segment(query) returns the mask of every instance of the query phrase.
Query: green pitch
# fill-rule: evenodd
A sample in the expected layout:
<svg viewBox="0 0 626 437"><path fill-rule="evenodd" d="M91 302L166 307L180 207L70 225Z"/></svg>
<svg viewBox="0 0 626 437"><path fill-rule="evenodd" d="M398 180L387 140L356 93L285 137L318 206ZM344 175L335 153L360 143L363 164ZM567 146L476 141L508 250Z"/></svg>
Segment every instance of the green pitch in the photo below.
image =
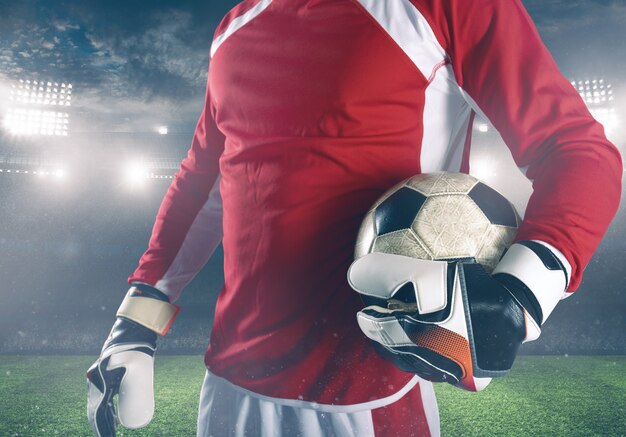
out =
<svg viewBox="0 0 626 437"><path fill-rule="evenodd" d="M453 387L442 384L435 385L439 401L443 436L626 436L626 357L536 357L524 356L519 358L510 376L494 381L482 394L467 393ZM86 392L84 373L95 357L75 356L0 356L0 436L90 436L90 430L85 416ZM173 437L194 435L198 396L204 372L202 358L198 356L158 356L156 374L156 417L149 426L139 431L119 429L118 436L164 436Z"/></svg>

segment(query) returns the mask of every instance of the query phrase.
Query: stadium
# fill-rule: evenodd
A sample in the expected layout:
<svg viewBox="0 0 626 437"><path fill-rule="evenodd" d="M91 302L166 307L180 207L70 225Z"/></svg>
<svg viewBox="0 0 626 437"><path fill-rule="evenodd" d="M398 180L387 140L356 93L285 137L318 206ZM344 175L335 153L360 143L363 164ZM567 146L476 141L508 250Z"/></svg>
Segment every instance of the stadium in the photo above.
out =
<svg viewBox="0 0 626 437"><path fill-rule="evenodd" d="M1 0L3 15L0 19L0 241L0 436L92 435L85 413L85 371L97 356L128 286L127 279L145 250L159 204L187 152L203 102L210 41L219 22L236 1L166 1L139 8L119 2L72 1L55 4L34 0L16 4ZM624 256L626 252L626 212L623 203L588 267L579 291L556 308L539 341L525 345L511 374L480 394L462 392L445 384L436 385L443 435L492 436L509 435L626 436L626 306ZM626 46L623 41L626 7L619 2L575 2L524 0L524 4L560 68L624 156L626 152L626 87L622 72L626 70ZM204 370L202 358L211 331L214 304L223 284L223 252L220 247L176 303L183 309L168 335L159 341L155 372L157 413L153 422L143 430L118 430L120 436L195 436L198 398ZM485 119L474 120L471 173L504 194L522 215L533 187L519 171L498 132Z"/></svg>

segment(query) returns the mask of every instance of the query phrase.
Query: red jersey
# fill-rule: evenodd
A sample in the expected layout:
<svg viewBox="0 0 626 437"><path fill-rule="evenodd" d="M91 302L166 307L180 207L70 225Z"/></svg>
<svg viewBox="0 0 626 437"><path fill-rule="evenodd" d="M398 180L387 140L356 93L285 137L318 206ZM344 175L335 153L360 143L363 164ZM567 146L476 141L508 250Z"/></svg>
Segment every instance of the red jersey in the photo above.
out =
<svg viewBox="0 0 626 437"><path fill-rule="evenodd" d="M206 363L210 371L241 387L266 396L340 405L358 404L393 398L413 377L381 359L356 324L355 314L363 305L345 280L361 219L375 200L395 183L423 171L469 171L470 134L474 113L480 113L499 131L517 163L535 183L518 239L544 241L559 249L572 267L571 291L579 285L582 272L616 210L619 201L622 166L618 151L605 137L602 126L593 119L573 86L561 75L519 0L246 0L233 9L219 26L212 46L206 100L189 152L162 203L148 249L130 280L152 284L175 299L223 238L225 283L217 303Z"/></svg>

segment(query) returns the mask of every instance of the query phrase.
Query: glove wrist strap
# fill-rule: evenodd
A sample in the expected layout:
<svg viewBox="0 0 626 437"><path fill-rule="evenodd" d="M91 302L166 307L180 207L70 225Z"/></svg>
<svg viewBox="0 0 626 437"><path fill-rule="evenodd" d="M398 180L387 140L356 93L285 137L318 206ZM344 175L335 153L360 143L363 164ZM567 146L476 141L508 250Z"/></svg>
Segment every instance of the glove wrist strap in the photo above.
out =
<svg viewBox="0 0 626 437"><path fill-rule="evenodd" d="M520 241L510 247L493 271L493 275L502 274L507 274L519 279L532 293L540 306L542 316L538 323L543 324L560 300L564 297L568 279L568 271L562 260L544 244L536 241Z"/></svg>
<svg viewBox="0 0 626 437"><path fill-rule="evenodd" d="M171 303L151 297L145 297L138 293L136 287L131 287L122 302L117 312L117 317L122 317L137 323L149 329L162 336L166 334L180 310L180 307Z"/></svg>

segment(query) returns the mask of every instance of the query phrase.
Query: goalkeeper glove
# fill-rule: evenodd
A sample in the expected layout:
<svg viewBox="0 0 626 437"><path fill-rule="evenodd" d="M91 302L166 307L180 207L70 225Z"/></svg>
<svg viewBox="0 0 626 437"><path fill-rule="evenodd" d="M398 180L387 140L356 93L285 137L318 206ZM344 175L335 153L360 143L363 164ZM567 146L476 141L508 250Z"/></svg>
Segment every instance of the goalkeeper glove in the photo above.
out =
<svg viewBox="0 0 626 437"><path fill-rule="evenodd" d="M539 338L540 328L564 294L568 281L568 264L545 245L534 241L521 241L510 247L490 276L478 263L461 262L429 261L382 253L371 253L355 261L348 272L349 282L368 306L357 314L359 326L366 336L375 341L379 351L401 369L433 381L445 381L470 391L479 391L486 387L492 378L506 375L511 368L521 343Z"/></svg>
<svg viewBox="0 0 626 437"><path fill-rule="evenodd" d="M102 349L100 356L87 372L88 394L87 413L90 424L95 434L100 437L115 436L116 422L116 414L113 398L119 394L117 403L119 420L122 425L132 429L146 426L152 418L154 411L153 366L157 334L165 335L179 310L178 306L170 304L167 296L151 286L136 283L128 292L117 313L117 319Z"/></svg>

